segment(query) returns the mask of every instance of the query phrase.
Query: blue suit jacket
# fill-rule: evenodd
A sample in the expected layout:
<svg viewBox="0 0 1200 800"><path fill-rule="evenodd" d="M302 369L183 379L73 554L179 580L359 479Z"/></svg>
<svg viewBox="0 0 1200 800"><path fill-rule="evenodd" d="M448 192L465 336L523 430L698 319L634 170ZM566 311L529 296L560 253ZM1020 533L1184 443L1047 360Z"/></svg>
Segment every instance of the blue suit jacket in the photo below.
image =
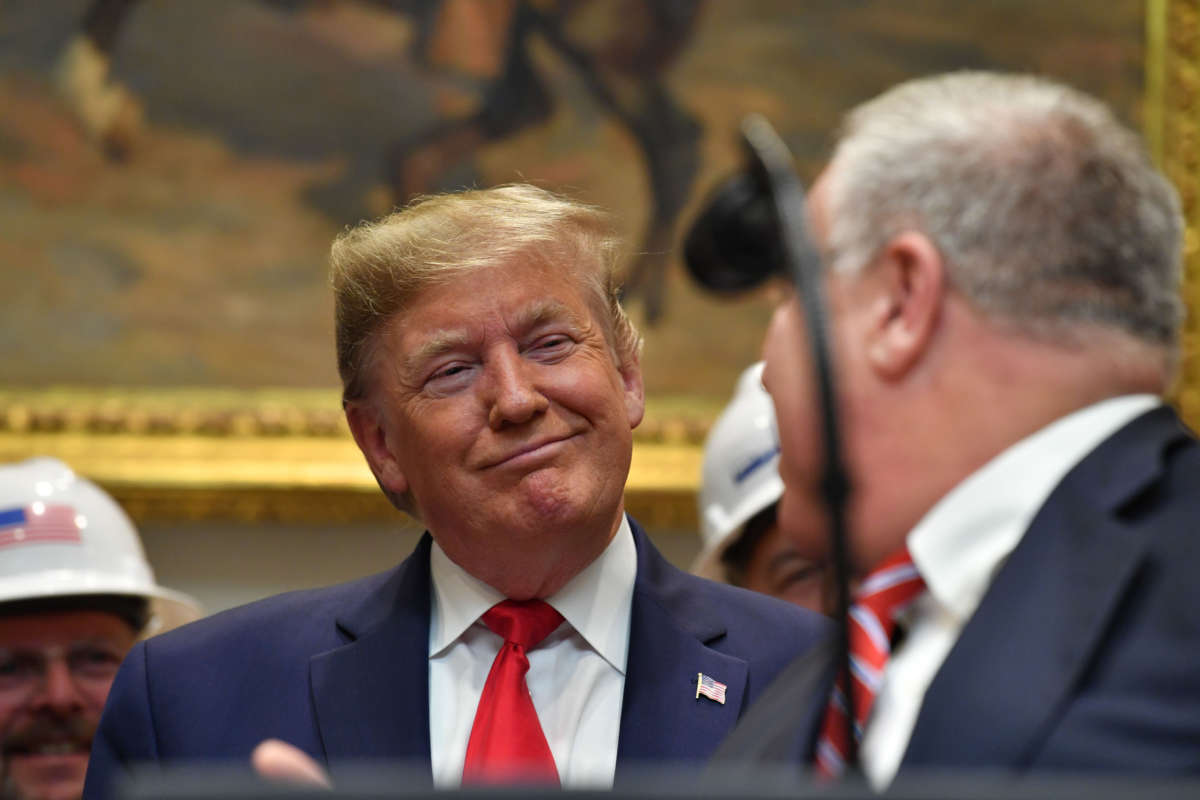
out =
<svg viewBox="0 0 1200 800"><path fill-rule="evenodd" d="M949 767L1036 770L1200 773L1200 446L1169 408L1160 408L1134 419L1090 453L1055 489L998 575L927 691L900 770Z"/></svg>
<svg viewBox="0 0 1200 800"><path fill-rule="evenodd" d="M1169 408L1159 408L1131 421L1088 455L1056 487L996 577L925 694L898 776L945 770L1165 773L1200 774L1200 446ZM831 683L827 660L801 658L765 694L717 755L724 767L782 761L809 763ZM801 716L786 709L808 707Z"/></svg>
<svg viewBox="0 0 1200 800"><path fill-rule="evenodd" d="M138 644L127 657L113 685L94 743L84 795L89 800L105 797L124 766L140 762L234 760L243 765L255 745L269 736L286 740L336 769L338 762L368 759L430 764L428 669L430 593L428 534L409 558L388 572L335 587L286 594L234 609ZM630 642L618 745L618 772L642 762L668 763L706 759L753 699L790 660L826 634L826 620L780 601L696 578L668 565L636 524L632 525L639 559L631 615ZM698 672L727 684L725 705L695 696Z"/></svg>

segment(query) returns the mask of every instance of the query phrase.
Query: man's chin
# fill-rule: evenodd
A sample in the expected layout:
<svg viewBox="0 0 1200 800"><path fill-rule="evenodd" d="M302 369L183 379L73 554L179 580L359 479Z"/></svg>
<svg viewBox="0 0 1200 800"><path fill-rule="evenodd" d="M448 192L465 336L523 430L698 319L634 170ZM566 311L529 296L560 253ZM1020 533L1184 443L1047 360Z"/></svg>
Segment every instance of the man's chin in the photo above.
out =
<svg viewBox="0 0 1200 800"><path fill-rule="evenodd" d="M77 800L81 797L89 754L85 749L72 752L57 754L12 754L7 757L10 780L23 800Z"/></svg>

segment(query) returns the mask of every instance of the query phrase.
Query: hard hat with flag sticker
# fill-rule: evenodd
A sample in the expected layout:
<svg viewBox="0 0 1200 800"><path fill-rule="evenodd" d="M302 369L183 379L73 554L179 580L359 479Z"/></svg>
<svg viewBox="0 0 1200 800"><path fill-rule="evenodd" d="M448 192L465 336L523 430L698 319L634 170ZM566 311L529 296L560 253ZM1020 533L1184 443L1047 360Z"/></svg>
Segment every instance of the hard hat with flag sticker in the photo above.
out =
<svg viewBox="0 0 1200 800"><path fill-rule="evenodd" d="M0 603L90 595L113 595L145 598L149 602L150 620L143 634L150 635L201 617L199 604L188 596L157 585L136 530L126 513L108 494L57 459L43 457L0 466Z"/></svg>
<svg viewBox="0 0 1200 800"><path fill-rule="evenodd" d="M784 487L778 473L779 441L773 404L762 383L763 362L757 362L745 370L739 378L733 397L708 434L705 445L698 508L703 548L693 567L693 572L715 580L725 581L725 574L720 563L721 554L740 534L745 524L756 514L779 500Z"/></svg>

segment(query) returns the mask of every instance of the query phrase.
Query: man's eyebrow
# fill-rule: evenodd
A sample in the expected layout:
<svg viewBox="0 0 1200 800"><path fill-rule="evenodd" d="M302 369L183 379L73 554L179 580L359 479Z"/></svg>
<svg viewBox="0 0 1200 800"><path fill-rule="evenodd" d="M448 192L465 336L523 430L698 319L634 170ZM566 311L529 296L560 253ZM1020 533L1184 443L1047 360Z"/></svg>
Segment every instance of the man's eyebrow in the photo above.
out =
<svg viewBox="0 0 1200 800"><path fill-rule="evenodd" d="M513 321L513 326L516 332L524 332L548 322L564 319L575 328L581 328L583 323L573 309L558 301L550 299L542 299L534 302L519 311Z"/></svg>
<svg viewBox="0 0 1200 800"><path fill-rule="evenodd" d="M439 330L431 333L426 340L404 359L402 367L407 370L417 368L422 364L445 353L469 344L470 338L466 331L458 330Z"/></svg>
<svg viewBox="0 0 1200 800"><path fill-rule="evenodd" d="M512 327L518 335L549 322L565 319L569 325L577 329L581 328L583 323L573 309L557 300L543 299L534 302L514 314ZM461 330L439 330L433 332L403 360L402 368L406 371L418 369L421 365L446 353L470 344L471 338L468 332Z"/></svg>
<svg viewBox="0 0 1200 800"><path fill-rule="evenodd" d="M778 569L796 562L809 565L813 567L820 567L820 564L805 558L794 550L788 549L776 554L768 561L768 569Z"/></svg>
<svg viewBox="0 0 1200 800"><path fill-rule="evenodd" d="M80 648L103 647L109 647L121 649L123 645L104 635L95 635L49 645L23 643L14 645L0 645L0 657L18 655L22 656L34 654L41 655L48 653L69 653Z"/></svg>

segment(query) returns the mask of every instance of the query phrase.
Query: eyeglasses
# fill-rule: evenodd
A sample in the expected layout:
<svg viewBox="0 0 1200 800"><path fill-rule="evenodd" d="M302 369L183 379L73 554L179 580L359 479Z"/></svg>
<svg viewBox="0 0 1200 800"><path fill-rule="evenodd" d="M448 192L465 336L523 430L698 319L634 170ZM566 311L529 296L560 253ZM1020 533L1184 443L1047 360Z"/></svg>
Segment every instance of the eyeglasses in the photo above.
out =
<svg viewBox="0 0 1200 800"><path fill-rule="evenodd" d="M45 683L52 664L57 661L63 662L73 681L82 688L103 687L112 681L125 655L125 651L115 644L102 641L84 641L42 649L0 648L0 694L11 696L31 691L36 687Z"/></svg>

